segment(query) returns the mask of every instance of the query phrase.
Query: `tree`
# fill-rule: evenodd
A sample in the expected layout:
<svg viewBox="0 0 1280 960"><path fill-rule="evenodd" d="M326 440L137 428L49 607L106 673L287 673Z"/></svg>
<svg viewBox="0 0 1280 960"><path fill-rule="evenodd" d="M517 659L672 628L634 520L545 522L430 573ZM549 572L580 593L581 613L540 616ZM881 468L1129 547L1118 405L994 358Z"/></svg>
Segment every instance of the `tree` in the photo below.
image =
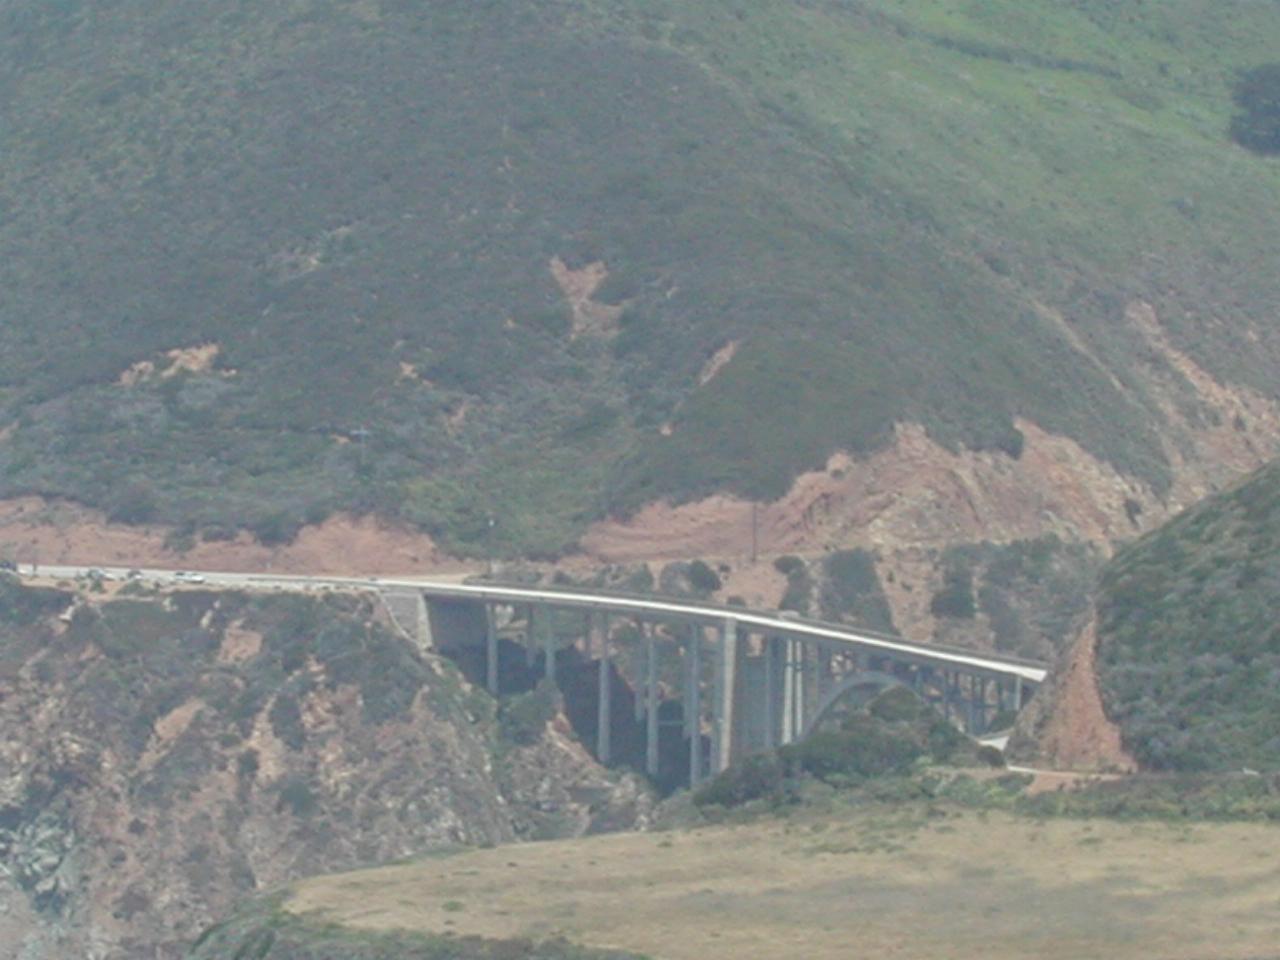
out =
<svg viewBox="0 0 1280 960"><path fill-rule="evenodd" d="M1231 123L1231 136L1236 142L1250 150L1262 154L1280 154L1280 61L1257 66L1241 75L1233 91L1233 98L1238 110Z"/></svg>

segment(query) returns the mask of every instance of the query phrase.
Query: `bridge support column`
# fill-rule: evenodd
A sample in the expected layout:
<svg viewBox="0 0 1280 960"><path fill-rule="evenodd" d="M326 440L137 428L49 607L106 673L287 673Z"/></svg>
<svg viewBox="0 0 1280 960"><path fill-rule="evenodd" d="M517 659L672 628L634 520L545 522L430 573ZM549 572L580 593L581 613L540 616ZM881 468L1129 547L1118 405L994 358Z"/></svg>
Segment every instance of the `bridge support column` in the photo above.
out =
<svg viewBox="0 0 1280 960"><path fill-rule="evenodd" d="M967 733L972 736L981 734L980 705L980 698L985 692L982 688L982 683L977 677L970 675L968 679L967 717Z"/></svg>
<svg viewBox="0 0 1280 960"><path fill-rule="evenodd" d="M687 698L688 702L687 723L690 740L690 784L695 787L701 782L703 774L701 681L702 668L701 663L702 627L694 623L690 632L688 651L688 682Z"/></svg>
<svg viewBox="0 0 1280 960"><path fill-rule="evenodd" d="M598 666L597 760L602 764L608 764L611 759L612 675L612 665L610 652L609 619L607 612L597 615L588 614L588 639L598 631L600 639L600 651Z"/></svg>
<svg viewBox="0 0 1280 960"><path fill-rule="evenodd" d="M817 707L816 693L819 685L819 664L818 651L811 643L798 641L800 656L800 689L798 699L799 712L796 724L797 736L800 736Z"/></svg>
<svg viewBox="0 0 1280 960"><path fill-rule="evenodd" d="M1015 713L1020 712L1023 706L1024 685L1022 676L1019 675L1014 677L1014 687L1013 708Z"/></svg>
<svg viewBox="0 0 1280 960"><path fill-rule="evenodd" d="M988 703L988 680L985 676L978 679L978 693L977 697L978 717L978 728L976 732L980 735L987 733L989 716Z"/></svg>
<svg viewBox="0 0 1280 960"><path fill-rule="evenodd" d="M645 645L646 663L645 702L646 710L646 771L650 777L656 777L659 771L659 730L658 726L659 712L657 653L654 634L652 629L646 633Z"/></svg>
<svg viewBox="0 0 1280 960"><path fill-rule="evenodd" d="M776 638L769 636L763 637L764 677L763 685L764 689L763 706L765 732L763 746L766 751L772 749L777 745L778 729L776 650Z"/></svg>
<svg viewBox="0 0 1280 960"><path fill-rule="evenodd" d="M534 604L527 604L526 609L526 630L525 643L526 665L531 671L536 661L537 641L537 627Z"/></svg>
<svg viewBox="0 0 1280 960"><path fill-rule="evenodd" d="M782 651L781 731L780 741L783 746L790 743L795 739L795 680L794 641L790 638L785 637L780 640Z"/></svg>
<svg viewBox="0 0 1280 960"><path fill-rule="evenodd" d="M546 680L553 684L556 682L556 640L553 621L542 625L544 653L544 675ZM548 620L552 619L548 616Z"/></svg>
<svg viewBox="0 0 1280 960"><path fill-rule="evenodd" d="M495 697L499 695L500 666L499 661L499 647L495 621L495 611L493 606L485 603L486 651L486 686L489 693Z"/></svg>
<svg viewBox="0 0 1280 960"><path fill-rule="evenodd" d="M415 591L416 603L416 613L415 636L420 650L426 651L434 648L434 642L429 611L425 594Z"/></svg>
<svg viewBox="0 0 1280 960"><path fill-rule="evenodd" d="M721 772L729 766L733 759L732 752L734 725L734 695L736 687L737 625L733 618L728 618L721 623L717 650L716 673L715 739L713 743L713 768L715 773Z"/></svg>

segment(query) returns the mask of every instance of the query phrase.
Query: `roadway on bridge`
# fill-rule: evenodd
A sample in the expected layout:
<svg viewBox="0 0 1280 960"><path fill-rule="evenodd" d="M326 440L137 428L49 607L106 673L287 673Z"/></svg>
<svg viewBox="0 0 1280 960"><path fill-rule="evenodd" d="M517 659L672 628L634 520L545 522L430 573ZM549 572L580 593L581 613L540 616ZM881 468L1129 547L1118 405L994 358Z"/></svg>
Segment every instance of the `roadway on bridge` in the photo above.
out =
<svg viewBox="0 0 1280 960"><path fill-rule="evenodd" d="M1018 678L1038 684L1044 681L1048 671L1045 664L1005 656L918 643L850 628L843 625L797 618L782 612L723 606L671 598L637 596L569 589L491 584L466 584L442 578L308 576L81 566L40 565L39 574L42 578L75 579L96 573L117 581L132 577L177 585L201 585L237 589L309 592L318 590L419 591L431 598L445 600L469 600L508 604L537 604L655 618L671 618L709 625L723 624L727 619L762 633L814 641L916 659L938 666Z"/></svg>

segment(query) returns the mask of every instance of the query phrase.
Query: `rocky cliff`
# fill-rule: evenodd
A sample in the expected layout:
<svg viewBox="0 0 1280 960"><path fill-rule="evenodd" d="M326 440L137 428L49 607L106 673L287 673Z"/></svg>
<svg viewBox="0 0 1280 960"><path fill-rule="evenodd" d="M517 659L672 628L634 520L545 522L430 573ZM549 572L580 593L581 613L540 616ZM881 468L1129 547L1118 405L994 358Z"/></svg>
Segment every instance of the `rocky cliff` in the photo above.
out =
<svg viewBox="0 0 1280 960"><path fill-rule="evenodd" d="M1026 717L1013 747L1022 755L1061 765L1138 766L1160 771L1208 771L1273 770L1280 766L1280 739L1275 736L1275 719L1279 711L1280 633L1275 626L1275 599L1280 577L1280 465L1272 463L1233 488L1208 498L1120 552L1102 571L1092 610L1063 668L1035 711Z"/></svg>
<svg viewBox="0 0 1280 960"><path fill-rule="evenodd" d="M645 814L646 796L634 781L612 777L596 765L556 721L525 745L504 740L491 698L467 686L450 663L419 653L377 621L371 600L344 596L312 598L197 592L131 597L27 589L8 579L0 583L0 723L0 940L7 956L32 960L79 956L108 960L178 956L200 930L238 899L296 876L389 860L456 844L487 844L633 823Z"/></svg>

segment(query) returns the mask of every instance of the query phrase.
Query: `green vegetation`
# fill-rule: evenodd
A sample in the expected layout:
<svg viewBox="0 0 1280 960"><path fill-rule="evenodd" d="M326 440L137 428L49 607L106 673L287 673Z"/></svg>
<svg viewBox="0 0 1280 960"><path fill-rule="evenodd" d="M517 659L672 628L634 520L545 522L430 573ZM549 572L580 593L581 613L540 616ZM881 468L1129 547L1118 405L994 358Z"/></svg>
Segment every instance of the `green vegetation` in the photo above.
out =
<svg viewBox="0 0 1280 960"><path fill-rule="evenodd" d="M86 0L16 0L0 12L0 94L5 102L0 198L0 422L17 427L0 446L0 494L42 492L97 504L118 520L175 524L178 544L244 527L275 543L340 507L417 524L457 551L550 556L566 549L589 521L663 495L684 500L718 489L771 498L839 446L864 453L886 442L896 421L920 420L940 443L1021 454L1014 416L1025 416L1163 490L1170 476L1158 433L1165 416L1142 379L1149 347L1121 315L1134 297L1154 303L1172 342L1212 373L1274 394L1280 278L1261 254L1280 243L1280 166L1231 142L1234 89L1248 118L1258 112L1237 77L1275 55L1280 17L1275 4L1131 0L811 3L800 0L532 0L515 5L456 0L309 0L248 8L237 0L208 0L196 19L181 5L125 0L105 9ZM555 257L572 270L602 260L610 274L593 299L621 310L615 334L569 333L573 321L550 269ZM737 354L705 387L698 380L707 359L732 340ZM209 343L221 351L183 370L167 352ZM1188 383L1168 375L1191 418L1204 417ZM156 369L130 385L120 376L144 360Z"/></svg>
<svg viewBox="0 0 1280 960"><path fill-rule="evenodd" d="M506 739L516 744L526 745L535 742L544 732L548 724L562 707L561 694L553 681L542 679L533 691L508 697L502 701L498 716L500 727Z"/></svg>
<svg viewBox="0 0 1280 960"><path fill-rule="evenodd" d="M0 623L12 628L30 627L44 618L61 612L69 607L72 599L70 595L62 591L53 589L24 587L17 576L7 572L0 572Z"/></svg>
<svg viewBox="0 0 1280 960"><path fill-rule="evenodd" d="M992 758L904 687L884 691L868 703L865 709L846 714L837 725L817 730L804 739L771 752L750 756L731 767L694 792L694 802L701 807L735 807L759 801L771 808L799 797L806 780L815 780L833 787L866 787L878 781L905 776L910 770L939 764L968 765L1003 764L998 753Z"/></svg>
<svg viewBox="0 0 1280 960"><path fill-rule="evenodd" d="M281 911L281 894L247 904L234 917L205 931L186 955L192 960L330 960L339 956L344 960L644 960L638 954L580 948L562 940L496 939L440 934L366 932ZM457 901L446 901L445 910L457 913Z"/></svg>
<svg viewBox="0 0 1280 960"><path fill-rule="evenodd" d="M1074 637L1081 617L1087 611L1103 558L1095 546L1066 542L1051 534L1040 538L1003 544L984 543L956 545L943 552L944 586L931 600L934 614L964 620L981 614L989 623L997 649L1012 654L1052 661Z"/></svg>
<svg viewBox="0 0 1280 960"><path fill-rule="evenodd" d="M1236 85L1233 96L1239 111L1232 121L1231 132L1236 141L1249 149L1262 154L1280 154L1280 63L1269 63L1245 72Z"/></svg>
<svg viewBox="0 0 1280 960"><path fill-rule="evenodd" d="M785 555L774 560L774 568L786 577L787 581L786 587L778 605L780 610L788 610L807 615L810 611L810 607L814 585L807 565L800 557Z"/></svg>
<svg viewBox="0 0 1280 960"><path fill-rule="evenodd" d="M896 634L891 611L876 570L874 556L866 550L838 551L826 557L823 563L824 581L820 596L821 615L825 620L844 620L874 630Z"/></svg>
<svg viewBox="0 0 1280 960"><path fill-rule="evenodd" d="M1276 735L1276 718L1280 713L1280 630L1276 627L1275 598L1280 587L1280 465L1270 465L1230 491L1208 499L1118 555L1103 574L1098 605L1098 673L1107 714L1120 725L1125 746L1146 767L1159 770L1239 770L1246 767L1267 771L1280 770L1280 739Z"/></svg>
<svg viewBox="0 0 1280 960"><path fill-rule="evenodd" d="M934 616L956 619L973 619L976 613L976 603L973 588L972 570L962 564L950 563L944 571L944 583L931 599L930 611Z"/></svg>

